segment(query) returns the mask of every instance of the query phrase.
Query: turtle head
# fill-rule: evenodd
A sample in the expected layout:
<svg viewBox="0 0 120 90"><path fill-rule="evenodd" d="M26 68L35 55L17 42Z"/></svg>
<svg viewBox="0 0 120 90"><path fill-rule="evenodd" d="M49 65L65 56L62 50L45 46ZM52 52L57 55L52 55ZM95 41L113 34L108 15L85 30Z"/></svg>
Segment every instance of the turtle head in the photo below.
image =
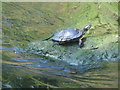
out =
<svg viewBox="0 0 120 90"><path fill-rule="evenodd" d="M83 30L83 34L85 34L85 32L89 29L91 29L89 28L93 25L89 24L85 26Z"/></svg>
<svg viewBox="0 0 120 90"><path fill-rule="evenodd" d="M90 24L89 24L88 25L84 27L84 31L85 29L87 32L88 28L89 30L92 25Z"/></svg>

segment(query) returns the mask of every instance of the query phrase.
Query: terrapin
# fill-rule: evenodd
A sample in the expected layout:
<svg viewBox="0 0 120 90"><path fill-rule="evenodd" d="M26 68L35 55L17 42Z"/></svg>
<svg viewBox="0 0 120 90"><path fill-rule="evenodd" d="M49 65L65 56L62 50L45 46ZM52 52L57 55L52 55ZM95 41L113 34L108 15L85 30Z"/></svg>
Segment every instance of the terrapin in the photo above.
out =
<svg viewBox="0 0 120 90"><path fill-rule="evenodd" d="M80 46L82 42L82 38L81 40L82 36L86 33L86 30L87 32L89 28L90 30L91 24L89 24L83 28L83 30L78 29L74 28L69 28L59 31L58 32L54 34L50 37L44 40L52 39L51 40L58 43L59 44L64 44L68 42L77 41L79 41L79 46Z"/></svg>

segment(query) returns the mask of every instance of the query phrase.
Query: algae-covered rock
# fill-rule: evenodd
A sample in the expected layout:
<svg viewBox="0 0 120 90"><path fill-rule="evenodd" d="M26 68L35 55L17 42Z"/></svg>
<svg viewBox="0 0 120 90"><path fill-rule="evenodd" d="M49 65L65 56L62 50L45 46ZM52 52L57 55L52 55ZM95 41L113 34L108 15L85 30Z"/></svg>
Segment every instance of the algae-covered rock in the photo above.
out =
<svg viewBox="0 0 120 90"><path fill-rule="evenodd" d="M54 60L61 60L66 62L70 64L71 65L78 66L78 68L83 70L86 69L98 67L101 62L106 61L118 61L118 41L117 43L118 35L116 34L109 34L111 35L106 35L102 36L86 37L86 40L84 40L82 48L79 47L77 41L76 43L72 43L65 45L56 45L51 41L39 41L33 42L28 45L27 51L36 54L41 55Z"/></svg>

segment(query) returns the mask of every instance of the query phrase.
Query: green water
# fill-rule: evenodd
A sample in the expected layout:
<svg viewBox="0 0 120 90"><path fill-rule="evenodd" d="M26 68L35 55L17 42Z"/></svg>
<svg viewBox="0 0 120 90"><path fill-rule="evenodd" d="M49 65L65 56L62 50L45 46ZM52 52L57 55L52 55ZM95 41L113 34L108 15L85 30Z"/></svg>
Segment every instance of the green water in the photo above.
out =
<svg viewBox="0 0 120 90"><path fill-rule="evenodd" d="M3 37L1 42L3 47L1 48L2 56L2 83L4 88L38 88L42 87L49 88L59 88L63 87L72 88L118 88L118 65L117 61L118 55L117 57L118 40L116 40L120 37L117 36L118 30L118 3L107 3L103 2L97 3L83 3L79 2L75 3L40 3L10 2L3 2L2 5L2 27ZM76 70L76 66L72 66L67 63L63 60L64 61L59 61L59 59L55 60L53 58L42 56L39 54L34 54L23 50L29 47L30 48L35 48L34 52L37 53L36 48L43 39L47 38L60 29L64 29L68 27L81 28L90 23L92 24L92 28L86 33L85 37L87 38L83 48L86 50L80 51L76 51L76 53L71 55L74 61L74 57L79 56L79 52L81 53L83 59L88 58L86 54L93 54L100 56L99 52L105 49L108 53L102 56L103 59L109 58L108 60L114 60L114 62L102 62L100 68L94 68L86 70L82 73L78 73ZM65 51L71 49L75 52L77 46L75 43L73 46L64 47L60 46L55 46L63 51L66 55L70 53ZM91 47L100 47L99 50L95 50L95 52L91 53ZM48 47L44 49L48 51L49 44L44 44L46 45L42 47ZM38 42L33 46L28 46L33 42ZM14 48L18 48L15 52ZM30 51L34 49L28 49ZM49 54L54 52L48 52ZM21 48L16 47L22 47ZM65 59L68 60L70 59Z"/></svg>
<svg viewBox="0 0 120 90"><path fill-rule="evenodd" d="M39 58L37 57L39 56L34 56L27 54L21 55L15 54L12 52L7 50L3 50L3 57L5 57L5 59L3 59L3 78L2 76L3 82L1 83L5 84L10 85L14 88L35 88L44 87L59 88L63 87L76 88L113 88L117 88L118 86L118 63L103 63L102 67L100 68L92 69L88 70L81 74L74 73L74 70L70 71L68 67L68 69L65 69L61 66L56 65L54 62L51 62L47 63L47 61L42 62L43 60ZM19 60L12 59L15 58ZM24 61L24 60L28 60L29 61ZM29 60L28 58L29 55ZM11 57L13 58L10 58Z"/></svg>

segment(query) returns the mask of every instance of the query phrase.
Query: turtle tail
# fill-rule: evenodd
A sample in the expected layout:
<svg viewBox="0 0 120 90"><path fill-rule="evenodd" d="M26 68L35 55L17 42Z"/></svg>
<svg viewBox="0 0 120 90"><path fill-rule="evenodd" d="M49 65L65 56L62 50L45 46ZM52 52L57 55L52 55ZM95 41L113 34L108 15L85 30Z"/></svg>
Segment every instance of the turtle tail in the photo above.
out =
<svg viewBox="0 0 120 90"><path fill-rule="evenodd" d="M54 36L54 34L49 37L41 41L44 41L48 40L52 37Z"/></svg>

